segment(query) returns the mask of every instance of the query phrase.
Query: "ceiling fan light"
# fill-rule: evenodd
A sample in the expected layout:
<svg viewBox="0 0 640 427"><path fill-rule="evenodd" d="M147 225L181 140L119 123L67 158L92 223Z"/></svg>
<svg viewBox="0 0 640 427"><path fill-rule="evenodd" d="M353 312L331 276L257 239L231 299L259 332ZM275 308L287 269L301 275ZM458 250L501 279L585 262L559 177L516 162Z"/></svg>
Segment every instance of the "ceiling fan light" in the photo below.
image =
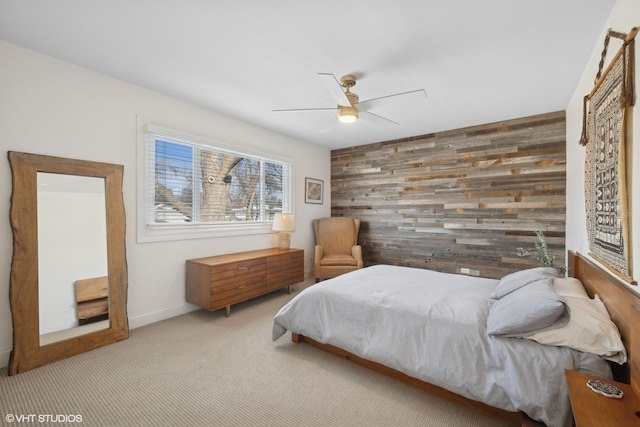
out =
<svg viewBox="0 0 640 427"><path fill-rule="evenodd" d="M337 117L340 122L345 124L354 123L359 117L358 110L353 107L341 107L338 112Z"/></svg>

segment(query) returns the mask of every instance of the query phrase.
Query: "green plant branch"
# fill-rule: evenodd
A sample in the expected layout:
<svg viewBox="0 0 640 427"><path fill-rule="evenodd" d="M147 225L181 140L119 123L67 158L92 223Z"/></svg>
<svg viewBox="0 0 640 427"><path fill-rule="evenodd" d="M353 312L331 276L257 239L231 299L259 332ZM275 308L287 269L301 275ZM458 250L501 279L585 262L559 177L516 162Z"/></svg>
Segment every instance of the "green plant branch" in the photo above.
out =
<svg viewBox="0 0 640 427"><path fill-rule="evenodd" d="M565 266L556 266L555 262L558 257L550 252L546 243L544 234L538 225L536 223L536 229L535 233L538 239L535 243L533 248L529 249L525 249L521 247L516 248L519 256L529 256L533 262L542 266L555 268L558 272L563 273L567 270Z"/></svg>

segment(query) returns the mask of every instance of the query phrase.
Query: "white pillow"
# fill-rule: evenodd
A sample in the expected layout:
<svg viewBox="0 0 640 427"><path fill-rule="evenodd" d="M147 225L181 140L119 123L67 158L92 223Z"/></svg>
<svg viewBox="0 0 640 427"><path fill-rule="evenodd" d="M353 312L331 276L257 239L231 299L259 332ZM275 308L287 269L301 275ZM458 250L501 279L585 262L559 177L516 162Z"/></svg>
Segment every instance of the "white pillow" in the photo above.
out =
<svg viewBox="0 0 640 427"><path fill-rule="evenodd" d="M560 328L533 333L521 337L536 341L542 344L569 347L579 351L592 353L600 356L605 359L621 364L626 363L627 355L618 330L616 326L611 320L606 308L597 294L594 299L579 297L564 297L569 307L571 315L568 323Z"/></svg>
<svg viewBox="0 0 640 427"><path fill-rule="evenodd" d="M554 278L552 282L552 287L557 294L564 297L589 298L589 297L582 283L579 279L571 277L565 278Z"/></svg>
<svg viewBox="0 0 640 427"><path fill-rule="evenodd" d="M497 300L489 300L490 306L487 321L487 333L493 336L497 335L506 336L520 336L533 332L562 326L568 322L570 316L565 301L551 289L551 279L538 280L514 291Z"/></svg>
<svg viewBox="0 0 640 427"><path fill-rule="evenodd" d="M557 272L555 268L549 267L536 267L531 269L520 270L502 277L496 287L489 296L489 298L496 300L501 298L525 286L540 280L552 278L557 276Z"/></svg>

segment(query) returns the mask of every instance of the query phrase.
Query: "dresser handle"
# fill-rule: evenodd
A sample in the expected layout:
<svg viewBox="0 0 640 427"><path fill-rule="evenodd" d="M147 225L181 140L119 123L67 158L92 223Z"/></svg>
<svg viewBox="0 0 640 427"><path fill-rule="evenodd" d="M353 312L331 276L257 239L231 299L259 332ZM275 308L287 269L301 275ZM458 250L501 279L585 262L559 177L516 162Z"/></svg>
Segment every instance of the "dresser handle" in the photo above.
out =
<svg viewBox="0 0 640 427"><path fill-rule="evenodd" d="M249 268L246 267L238 267L238 271L245 271Z"/></svg>
<svg viewBox="0 0 640 427"><path fill-rule="evenodd" d="M237 289L242 289L247 287L247 285L245 285L237 287Z"/></svg>

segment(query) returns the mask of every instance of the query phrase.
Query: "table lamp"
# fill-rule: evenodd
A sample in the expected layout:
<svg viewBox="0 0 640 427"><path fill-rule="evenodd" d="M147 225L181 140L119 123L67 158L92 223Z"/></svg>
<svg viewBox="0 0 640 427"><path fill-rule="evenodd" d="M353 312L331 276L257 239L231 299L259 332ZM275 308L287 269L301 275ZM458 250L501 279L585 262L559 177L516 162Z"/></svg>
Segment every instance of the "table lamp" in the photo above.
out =
<svg viewBox="0 0 640 427"><path fill-rule="evenodd" d="M278 247L281 249L289 249L290 245L290 236L289 232L295 230L295 215L293 214L276 213L274 216L272 231L279 231L278 238Z"/></svg>

